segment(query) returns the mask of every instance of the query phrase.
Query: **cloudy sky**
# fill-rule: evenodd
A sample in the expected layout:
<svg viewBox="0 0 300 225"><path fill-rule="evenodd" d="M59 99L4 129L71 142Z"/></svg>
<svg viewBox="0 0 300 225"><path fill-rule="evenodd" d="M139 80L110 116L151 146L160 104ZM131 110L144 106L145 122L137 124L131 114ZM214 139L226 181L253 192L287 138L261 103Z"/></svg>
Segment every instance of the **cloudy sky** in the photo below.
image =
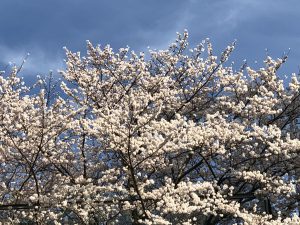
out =
<svg viewBox="0 0 300 225"><path fill-rule="evenodd" d="M27 52L31 53L23 70L23 76L27 79L31 79L37 74L47 74L49 70L55 71L64 67L64 46L74 51L80 51L84 53L86 40L90 40L94 43L104 45L109 43L115 49L129 45L133 50L140 51L146 50L148 45L152 48L166 48L176 37L176 32L182 32L185 28L189 31L191 45L196 44L207 37L211 39L217 54L232 41L237 40L237 47L232 57L238 67L243 59L247 59L249 65L255 66L255 61L262 61L266 54L266 48L272 57L280 57L291 48L288 62L281 72L288 74L292 72L297 72L300 64L300 0L294 0L167 0L65 0L53 0L49 1L33 0L1 0L0 11L0 71L10 62L20 64Z"/></svg>

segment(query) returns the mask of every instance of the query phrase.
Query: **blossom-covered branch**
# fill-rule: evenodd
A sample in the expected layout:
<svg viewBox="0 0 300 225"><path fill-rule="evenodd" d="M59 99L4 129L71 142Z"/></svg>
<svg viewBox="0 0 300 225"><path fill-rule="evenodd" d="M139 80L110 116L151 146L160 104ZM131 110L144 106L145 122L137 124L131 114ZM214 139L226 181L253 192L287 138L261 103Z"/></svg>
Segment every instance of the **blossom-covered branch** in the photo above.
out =
<svg viewBox="0 0 300 225"><path fill-rule="evenodd" d="M299 173L300 147L299 132L300 100L298 75L292 74L290 81L282 81L277 72L287 58L274 59L267 57L264 68L255 69L245 65L237 70L226 63L236 43L229 45L219 57L215 56L212 46L208 39L193 48L189 48L188 33L178 34L176 41L167 49L136 54L128 48L122 48L115 53L110 46L94 46L88 41L86 57L66 49L66 70L61 72L63 80L60 84L61 90L56 93L52 81L39 78L32 89L25 86L17 75L19 69L13 69L9 76L0 75L0 221L15 223L60 224L250 224L299 224Z"/></svg>

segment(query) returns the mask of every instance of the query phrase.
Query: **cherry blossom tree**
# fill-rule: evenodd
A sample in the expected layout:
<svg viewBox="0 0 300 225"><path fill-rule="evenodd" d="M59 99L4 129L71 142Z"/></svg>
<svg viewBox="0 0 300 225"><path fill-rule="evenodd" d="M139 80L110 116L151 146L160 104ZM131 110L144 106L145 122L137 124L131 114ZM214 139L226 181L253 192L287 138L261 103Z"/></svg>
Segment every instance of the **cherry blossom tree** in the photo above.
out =
<svg viewBox="0 0 300 225"><path fill-rule="evenodd" d="M100 47L87 42L87 54L83 57L66 49L66 70L61 72L63 80L60 84L61 91L55 92L53 81L39 78L33 88L26 87L18 76L19 69L14 68L8 76L0 75L0 218L1 223L24 224L197 224L263 224L267 225L284 224L300 224L299 211L299 190L300 145L298 124L300 112L300 83L296 74L292 74L290 81L283 81L277 72L287 58L286 54L280 59L266 58L264 68L253 69L245 63L241 68L236 69L226 61L234 49L235 42L228 46L219 57L215 56L211 43L207 40L190 49L188 42L188 33L178 34L176 41L168 49L137 54L128 48L122 48L115 53L110 46Z"/></svg>

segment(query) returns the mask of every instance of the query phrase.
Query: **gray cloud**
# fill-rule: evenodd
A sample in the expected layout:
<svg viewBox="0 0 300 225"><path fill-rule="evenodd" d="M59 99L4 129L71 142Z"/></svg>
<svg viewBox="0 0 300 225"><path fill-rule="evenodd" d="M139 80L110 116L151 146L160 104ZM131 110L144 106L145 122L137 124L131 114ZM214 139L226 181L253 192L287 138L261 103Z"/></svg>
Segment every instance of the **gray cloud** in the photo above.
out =
<svg viewBox="0 0 300 225"><path fill-rule="evenodd" d="M265 54L264 49L268 48L272 56L281 56L282 52L291 47L290 60L286 67L285 72L289 73L296 70L299 63L300 49L300 30L296 27L300 17L298 11L300 4L298 0L281 1L277 0L213 0L161 1L157 0L147 1L133 0L121 1L113 0L109 1L89 0L54 0L50 1L28 0L2 0L0 10L1 17L0 26L0 62L3 66L10 61L19 61L27 52L31 53L27 66L28 74L47 73L49 69L55 69L63 67L64 52L61 47L66 46L72 50L85 52L85 40L90 40L94 43L105 44L110 43L114 49L128 45L138 51L145 50L148 45L154 48L164 48L175 39L175 31L181 31L185 28L189 29L192 45L207 37L210 37L218 53L236 38L238 41L237 48L232 58L239 63L245 58L249 59L250 65L253 60L262 60Z"/></svg>

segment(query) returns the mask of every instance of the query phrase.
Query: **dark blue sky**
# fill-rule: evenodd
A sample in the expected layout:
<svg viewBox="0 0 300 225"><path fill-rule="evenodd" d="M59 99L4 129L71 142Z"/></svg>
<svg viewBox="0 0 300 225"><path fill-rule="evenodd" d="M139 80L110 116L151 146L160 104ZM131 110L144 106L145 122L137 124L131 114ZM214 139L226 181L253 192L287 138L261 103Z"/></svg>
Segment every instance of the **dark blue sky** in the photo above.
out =
<svg viewBox="0 0 300 225"><path fill-rule="evenodd" d="M254 61L262 61L266 54L266 47L271 57L280 57L283 52L291 48L288 62L282 71L284 73L298 72L298 67L300 63L300 0L183 0L118 0L53 0L49 1L35 0L1 0L0 11L0 60L1 70L10 62L16 62L18 65L29 51L30 56L24 67L22 75L28 79L38 73L47 74L50 69L55 71L63 67L64 52L63 45L74 51L81 51L85 53L86 39L96 44L104 45L109 43L115 49L128 45L135 51L146 51L148 45L152 48L166 48L176 37L176 31L182 32L185 28L189 31L191 44L196 44L209 36L218 53L232 41L237 39L237 47L232 57L238 68L243 59L247 59L249 65L255 66Z"/></svg>

